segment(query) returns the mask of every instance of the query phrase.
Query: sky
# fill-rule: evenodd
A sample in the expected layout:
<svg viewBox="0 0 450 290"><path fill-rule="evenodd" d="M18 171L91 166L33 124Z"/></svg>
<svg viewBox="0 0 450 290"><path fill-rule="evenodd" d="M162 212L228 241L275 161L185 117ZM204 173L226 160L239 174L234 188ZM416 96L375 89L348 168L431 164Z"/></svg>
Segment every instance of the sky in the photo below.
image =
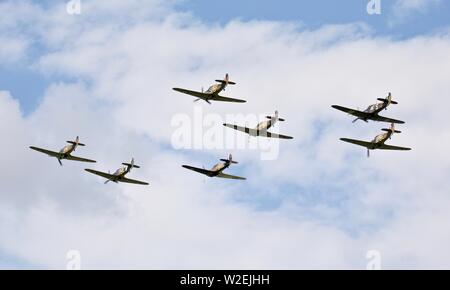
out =
<svg viewBox="0 0 450 290"><path fill-rule="evenodd" d="M449 124L446 118L450 88L450 17L450 2L435 0L381 0L380 14L368 14L367 1L254 1L232 1L174 0L170 1L148 0L115 1L82 0L80 14L67 13L66 1L0 1L0 107L2 141L0 179L0 269L66 269L71 261L68 253L79 253L79 267L87 269L366 269L372 260L366 255L376 252L380 269L449 269L450 227ZM362 109L390 92L398 103L380 114L406 121L387 143L414 148L408 152L373 151L369 159L363 149L338 141L342 137L370 140L390 124L351 122L352 118L330 108L333 103ZM243 104L193 102L193 98L174 92L170 88L204 89L227 72L237 85L227 88L224 95L248 100ZM271 130L295 137L291 140L254 140L222 127L224 122L254 126L277 109L285 120ZM141 168L131 171L129 177L151 182L149 187L108 183L82 170L86 168L112 172L133 157ZM32 145L57 151L77 135L88 146L76 149L75 155L98 160L94 165L65 161L61 168L56 160L27 148ZM248 177L244 182L207 178L181 168L181 164L210 167L230 153L240 163L227 169L227 173Z"/></svg>

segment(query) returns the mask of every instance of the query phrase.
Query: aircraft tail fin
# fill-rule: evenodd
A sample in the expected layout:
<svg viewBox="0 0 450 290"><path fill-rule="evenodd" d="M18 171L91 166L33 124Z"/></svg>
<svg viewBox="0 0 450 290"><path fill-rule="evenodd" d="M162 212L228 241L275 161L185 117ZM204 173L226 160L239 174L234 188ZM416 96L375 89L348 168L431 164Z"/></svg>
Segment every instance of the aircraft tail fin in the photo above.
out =
<svg viewBox="0 0 450 290"><path fill-rule="evenodd" d="M399 103L393 100L392 99L392 94L389 92L388 96L385 98L378 98L377 100L387 103L389 104L387 105L392 104L397 104Z"/></svg>
<svg viewBox="0 0 450 290"><path fill-rule="evenodd" d="M277 120L282 122L286 120L282 118L280 118L278 116L278 112L276 109L275 114L274 116L266 116L267 119L277 119Z"/></svg>
<svg viewBox="0 0 450 290"><path fill-rule="evenodd" d="M224 162L228 162L232 164L238 164L238 163L237 161L233 161L232 156L231 154L230 154L228 159L219 159Z"/></svg>
<svg viewBox="0 0 450 290"><path fill-rule="evenodd" d="M79 137L78 135L74 141L66 141L67 143L78 146L87 146L84 144L79 142Z"/></svg>
<svg viewBox="0 0 450 290"><path fill-rule="evenodd" d="M214 80L217 82L221 83L225 83L227 85L235 85L236 83L229 80L229 76L228 73L224 76L226 77L222 80Z"/></svg>
<svg viewBox="0 0 450 290"><path fill-rule="evenodd" d="M401 131L397 130L395 130L395 126L394 123L392 123L390 128L383 128L382 131L397 133L401 133Z"/></svg>
<svg viewBox="0 0 450 290"><path fill-rule="evenodd" d="M124 165L130 168L130 169L133 168L140 168L140 166L134 164L134 159L133 157L130 163L121 163Z"/></svg>

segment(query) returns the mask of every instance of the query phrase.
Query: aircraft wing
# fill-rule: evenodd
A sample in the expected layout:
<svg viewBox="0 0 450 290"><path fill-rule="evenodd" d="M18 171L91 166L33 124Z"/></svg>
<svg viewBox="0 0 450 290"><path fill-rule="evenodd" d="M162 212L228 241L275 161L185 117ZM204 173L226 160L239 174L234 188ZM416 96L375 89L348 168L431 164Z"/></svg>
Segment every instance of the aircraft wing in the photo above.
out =
<svg viewBox="0 0 450 290"><path fill-rule="evenodd" d="M223 125L230 128L246 133L252 136L258 136L258 131L255 129L230 124L224 123Z"/></svg>
<svg viewBox="0 0 450 290"><path fill-rule="evenodd" d="M332 105L332 108L336 109L341 111L352 115L361 118L365 118L370 116L370 114L357 110L352 109L336 105Z"/></svg>
<svg viewBox="0 0 450 290"><path fill-rule="evenodd" d="M217 101L230 102L245 103L246 101L246 100L231 98L218 95L218 96L213 97L211 100Z"/></svg>
<svg viewBox="0 0 450 290"><path fill-rule="evenodd" d="M186 165L182 165L182 167L183 167L190 170L206 175L210 176L213 172L213 171L208 170L199 168Z"/></svg>
<svg viewBox="0 0 450 290"><path fill-rule="evenodd" d="M108 173L106 173L90 169L85 169L86 171L91 173L102 177L107 179L111 180L116 176Z"/></svg>
<svg viewBox="0 0 450 290"><path fill-rule="evenodd" d="M59 157L60 155L60 153L58 152L48 150L32 146L29 147L29 148L36 151L46 154L53 157Z"/></svg>
<svg viewBox="0 0 450 290"><path fill-rule="evenodd" d="M403 121L394 119L381 116L377 115L379 116L375 116L368 118L373 120L376 121L380 121L384 122L400 124L404 124L405 122Z"/></svg>
<svg viewBox="0 0 450 290"><path fill-rule="evenodd" d="M206 98L211 96L212 95L208 93L204 93L196 91L195 91L179 88L173 88L173 90L186 94L197 97L198 98L202 99L206 99Z"/></svg>
<svg viewBox="0 0 450 290"><path fill-rule="evenodd" d="M408 151L406 150L411 150L411 148L395 146L383 144L379 149L388 150L403 150Z"/></svg>
<svg viewBox="0 0 450 290"><path fill-rule="evenodd" d="M346 138L340 138L340 140L350 143L354 144L368 148L372 148L373 144L372 142L369 142L358 140Z"/></svg>
<svg viewBox="0 0 450 290"><path fill-rule="evenodd" d="M83 158L75 156L70 155L65 159L70 160L83 162L96 163L96 161L94 160Z"/></svg>
<svg viewBox="0 0 450 290"><path fill-rule="evenodd" d="M239 126L225 123L223 125L230 128L246 133L252 136L261 136L271 138L289 139L293 139L293 137L279 134L273 133L266 131L267 132L259 131L258 133L258 130L246 127Z"/></svg>
<svg viewBox="0 0 450 290"><path fill-rule="evenodd" d="M144 185L149 185L149 183L141 181L131 179L124 177L117 181L127 183L137 184Z"/></svg>
<svg viewBox="0 0 450 290"><path fill-rule="evenodd" d="M342 111L359 118L371 120L376 121L392 123L401 124L406 123L403 121L376 115L371 114L357 110L352 109L336 105L331 106L338 110Z"/></svg>
<svg viewBox="0 0 450 290"><path fill-rule="evenodd" d="M261 136L265 136L269 138L273 138L286 139L293 139L293 137L279 134L277 134L269 132L265 132L265 134L261 134Z"/></svg>
<svg viewBox="0 0 450 290"><path fill-rule="evenodd" d="M237 176L230 175L223 173L219 173L217 176L217 177L229 179L244 180L246 180L246 178Z"/></svg>

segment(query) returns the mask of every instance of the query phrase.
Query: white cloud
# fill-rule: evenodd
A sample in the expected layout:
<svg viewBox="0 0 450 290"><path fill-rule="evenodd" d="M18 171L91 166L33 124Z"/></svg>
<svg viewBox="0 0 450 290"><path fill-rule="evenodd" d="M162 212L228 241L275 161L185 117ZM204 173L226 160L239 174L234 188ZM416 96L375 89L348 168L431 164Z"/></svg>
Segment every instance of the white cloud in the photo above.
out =
<svg viewBox="0 0 450 290"><path fill-rule="evenodd" d="M37 16L33 28L14 23L9 29L20 29L48 48L33 64L50 77L66 76L77 81L54 84L48 88L40 106L26 118L21 115L17 102L6 91L0 94L1 135L6 137L0 155L3 164L0 203L0 251L36 267L64 268L66 250L81 250L83 268L365 268L366 250L380 249L384 267L449 268L446 246L450 240L446 225L448 218L449 129L446 115L450 86L448 81L450 37L446 35L429 36L400 41L373 37L364 24L329 26L309 32L289 23L233 21L225 26L210 26L151 2L136 1L100 7L102 1L87 1L80 18L67 15L56 6L47 10L34 6L26 13ZM277 109L287 121L280 130L296 137L280 144L280 157L274 161L260 161L258 152L248 150L233 152L241 164L229 170L249 177L244 184L214 179L203 182L203 178L181 168L181 164L204 164L228 153L218 150L212 152L176 151L170 149L172 115L179 113L193 114L192 98L171 91L175 85L191 88L207 84L227 71L239 84L225 92L230 95L247 99L247 104L201 104L205 113L269 113ZM339 142L338 137L372 138L386 124L352 124L350 118L330 108L333 103L361 107L389 92L401 103L382 114L408 121L390 143L414 147L411 152L375 152L367 160L364 150ZM54 160L27 149L31 145L57 149L78 134L88 146L76 151L78 155L97 158L96 170L113 170L122 162L134 157L143 169L133 171L130 176L150 181L150 187L102 184L102 180L83 171L86 165L67 162L62 167ZM141 16L134 22L121 26L120 10L132 15L138 9ZM154 10L165 12L154 16Z"/></svg>

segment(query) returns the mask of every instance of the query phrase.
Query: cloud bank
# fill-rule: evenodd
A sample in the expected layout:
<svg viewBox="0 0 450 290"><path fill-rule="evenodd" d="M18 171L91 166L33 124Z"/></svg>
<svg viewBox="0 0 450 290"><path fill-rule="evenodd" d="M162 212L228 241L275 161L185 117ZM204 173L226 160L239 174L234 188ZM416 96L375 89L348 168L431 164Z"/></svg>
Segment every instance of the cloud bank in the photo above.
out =
<svg viewBox="0 0 450 290"><path fill-rule="evenodd" d="M24 1L8 1L0 4L0 13L9 17L0 22L1 35L11 47L23 42L20 49L5 49L8 61L28 66L53 79L34 112L23 117L18 101L7 91L0 91L0 131L2 135L0 215L0 267L65 268L67 250L80 250L83 268L178 268L298 269L303 268L366 268L366 251L374 249L381 253L383 268L449 268L449 206L450 132L447 117L450 89L449 34L427 35L399 41L373 36L365 24L328 25L311 31L292 23L257 21L233 21L223 26L203 23L189 14L175 11L168 2L137 1L83 1L82 15L68 16L63 4L43 6ZM296 137L292 142L281 142L279 158L272 161L261 161L256 150L240 150L232 153L241 164L229 170L249 178L244 184L204 178L181 168L180 164L207 165L228 154L225 150L173 150L171 118L180 113L194 114L192 98L171 91L174 86L193 88L208 84L226 72L239 84L226 91L228 95L249 100L247 104L198 104L206 114L270 114L277 108L287 121L280 130ZM399 103L382 114L407 121L389 143L413 147L411 152L375 152L367 160L364 150L339 142L339 137L370 139L388 125L377 123L352 123L350 118L330 108L332 104L363 107L390 91ZM28 149L30 145L56 149L78 134L87 145L76 154L99 160L92 168L111 171L133 156L142 168L131 173L130 177L151 181L149 187L110 184L104 186L101 179L84 173L86 165L67 162L61 168L56 161Z"/></svg>

